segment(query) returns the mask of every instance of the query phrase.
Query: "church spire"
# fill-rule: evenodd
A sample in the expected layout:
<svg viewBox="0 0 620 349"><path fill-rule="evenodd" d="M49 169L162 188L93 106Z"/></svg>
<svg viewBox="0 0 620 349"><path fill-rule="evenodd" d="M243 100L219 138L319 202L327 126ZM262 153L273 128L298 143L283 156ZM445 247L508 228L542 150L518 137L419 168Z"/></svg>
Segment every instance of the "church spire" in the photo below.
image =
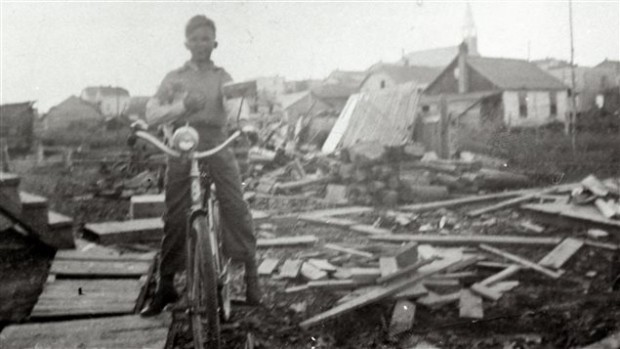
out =
<svg viewBox="0 0 620 349"><path fill-rule="evenodd" d="M467 44L468 48L468 55L479 56L477 45L477 32L472 13L471 7L469 2L467 2L465 16L462 29L463 41Z"/></svg>

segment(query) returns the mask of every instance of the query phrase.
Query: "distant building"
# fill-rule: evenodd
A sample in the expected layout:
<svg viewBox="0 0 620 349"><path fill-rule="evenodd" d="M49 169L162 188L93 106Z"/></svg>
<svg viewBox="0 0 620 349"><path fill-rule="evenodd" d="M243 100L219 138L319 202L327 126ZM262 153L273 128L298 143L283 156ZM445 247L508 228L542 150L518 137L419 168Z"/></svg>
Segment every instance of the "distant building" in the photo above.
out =
<svg viewBox="0 0 620 349"><path fill-rule="evenodd" d="M119 87L103 86L99 86L97 87L88 87L82 90L80 97L83 100L96 106L102 115L103 115L107 118L111 118L119 116L121 114L129 100L130 96L127 90Z"/></svg>
<svg viewBox="0 0 620 349"><path fill-rule="evenodd" d="M37 113L34 107L35 101L26 101L28 102L4 104L0 105L0 143L5 143L10 150L28 150L32 146L34 123Z"/></svg>
<svg viewBox="0 0 620 349"><path fill-rule="evenodd" d="M448 95L465 95L469 94L478 95L487 93L500 94L499 105L494 105L492 114L476 113L470 114L465 122L472 126L476 126L485 123L502 124L507 127L534 127L556 122L564 122L567 110L568 86L559 80L528 61L516 59L477 57L468 55L466 45L462 45L460 53L427 88L425 92L429 96Z"/></svg>
<svg viewBox="0 0 620 349"><path fill-rule="evenodd" d="M375 91L393 87L406 83L412 83L422 88L424 88L438 76L441 71L439 68L426 67L406 66L391 64L382 64L373 66L361 85L361 92Z"/></svg>
<svg viewBox="0 0 620 349"><path fill-rule="evenodd" d="M93 104L86 102L82 99L75 96L72 96L52 108L43 116L43 132L66 131L72 131L79 132L84 131L95 126L101 125L105 122L105 118Z"/></svg>
<svg viewBox="0 0 620 349"><path fill-rule="evenodd" d="M324 84L331 85L338 85L346 87L352 89L359 89L363 81L367 76L368 72L364 71L352 71L336 70L331 72L327 78L323 82Z"/></svg>
<svg viewBox="0 0 620 349"><path fill-rule="evenodd" d="M268 77L262 77L256 78L257 90L259 94L265 94L271 96L276 96L284 94L286 89L286 82L284 77L278 76L270 76Z"/></svg>
<svg viewBox="0 0 620 349"><path fill-rule="evenodd" d="M586 111L596 107L597 98L601 99L607 89L618 86L617 76L613 70L601 68L582 67L578 66L574 68L576 99L576 105L578 112ZM566 67L552 68L547 72L562 81L568 86L572 86L572 70L570 66L564 66Z"/></svg>

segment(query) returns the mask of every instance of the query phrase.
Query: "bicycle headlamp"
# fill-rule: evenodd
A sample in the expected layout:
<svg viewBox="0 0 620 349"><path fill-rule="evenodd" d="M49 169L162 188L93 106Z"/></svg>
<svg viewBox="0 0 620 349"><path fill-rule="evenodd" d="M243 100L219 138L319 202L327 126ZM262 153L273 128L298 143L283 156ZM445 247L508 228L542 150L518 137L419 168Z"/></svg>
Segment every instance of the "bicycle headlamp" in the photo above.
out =
<svg viewBox="0 0 620 349"><path fill-rule="evenodd" d="M199 139L198 132L194 128L187 126L183 126L175 131L172 137L172 144L173 148L177 149L183 152L188 152L194 149L198 146Z"/></svg>

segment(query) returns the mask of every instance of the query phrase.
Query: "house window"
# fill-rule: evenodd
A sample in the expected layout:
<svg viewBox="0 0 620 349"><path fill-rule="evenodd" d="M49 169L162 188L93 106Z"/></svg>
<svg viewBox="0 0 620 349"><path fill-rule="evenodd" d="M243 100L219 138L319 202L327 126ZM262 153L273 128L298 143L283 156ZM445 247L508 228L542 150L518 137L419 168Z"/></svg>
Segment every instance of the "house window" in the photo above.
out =
<svg viewBox="0 0 620 349"><path fill-rule="evenodd" d="M428 105L423 105L422 108L422 112L427 113L430 111L430 106Z"/></svg>
<svg viewBox="0 0 620 349"><path fill-rule="evenodd" d="M523 118L527 118L527 93L524 91L520 91L519 93L518 91L519 111L519 116Z"/></svg>
<svg viewBox="0 0 620 349"><path fill-rule="evenodd" d="M550 106L550 116L554 117L557 116L557 92L553 91L551 92L549 92Z"/></svg>
<svg viewBox="0 0 620 349"><path fill-rule="evenodd" d="M380 83L380 88L383 89L386 87L386 81L384 80L383 79Z"/></svg>

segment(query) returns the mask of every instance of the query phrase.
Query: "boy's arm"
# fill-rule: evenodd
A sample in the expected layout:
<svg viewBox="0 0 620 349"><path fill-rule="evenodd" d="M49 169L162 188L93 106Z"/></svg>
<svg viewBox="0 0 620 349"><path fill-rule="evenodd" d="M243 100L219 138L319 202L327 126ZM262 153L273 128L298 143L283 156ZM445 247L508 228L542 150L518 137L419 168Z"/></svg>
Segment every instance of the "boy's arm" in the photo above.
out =
<svg viewBox="0 0 620 349"><path fill-rule="evenodd" d="M175 87L170 74L168 74L163 80L155 95L147 102L146 109L146 121L149 126L156 126L174 121L187 112L184 101L187 93L180 94Z"/></svg>

